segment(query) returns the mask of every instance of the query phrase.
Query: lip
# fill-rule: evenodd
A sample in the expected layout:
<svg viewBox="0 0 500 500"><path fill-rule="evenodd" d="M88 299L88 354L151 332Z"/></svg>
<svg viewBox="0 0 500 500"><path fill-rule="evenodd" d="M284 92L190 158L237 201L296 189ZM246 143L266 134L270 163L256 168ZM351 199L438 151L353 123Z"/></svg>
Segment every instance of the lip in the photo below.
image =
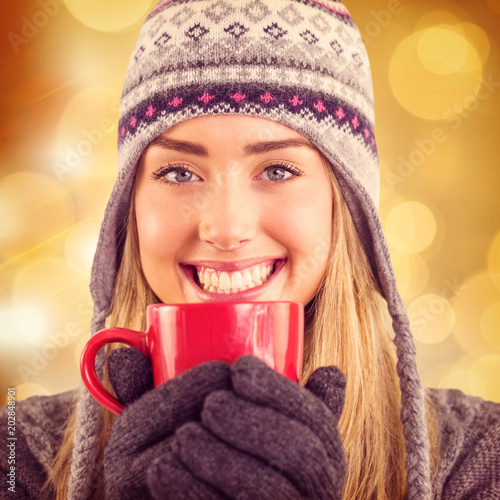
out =
<svg viewBox="0 0 500 500"><path fill-rule="evenodd" d="M251 301L266 290L274 280L286 263L286 259L282 258L270 259L263 261L260 259L253 259L246 261L241 261L233 263L225 263L219 262L215 264L220 264L218 269L210 266L216 262L210 261L199 261L195 264L182 263L181 267L193 287L196 294L199 299L204 302L238 302ZM195 269L194 265L202 265L217 270L228 271L228 264L238 265L238 268L232 267L234 271L243 269L259 263L264 263L271 264L275 264L275 271L267 281L261 285L241 292L226 294L220 294L213 292L207 292L201 289L196 283L194 277ZM254 263L249 265L248 262Z"/></svg>

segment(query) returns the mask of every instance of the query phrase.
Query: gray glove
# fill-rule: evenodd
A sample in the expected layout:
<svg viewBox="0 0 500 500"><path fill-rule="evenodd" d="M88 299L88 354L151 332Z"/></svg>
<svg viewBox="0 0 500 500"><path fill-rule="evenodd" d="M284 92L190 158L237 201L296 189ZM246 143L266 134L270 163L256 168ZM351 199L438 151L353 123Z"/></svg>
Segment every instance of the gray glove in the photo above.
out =
<svg viewBox="0 0 500 500"><path fill-rule="evenodd" d="M125 404L129 403L115 421L104 457L104 468L107 499L132 500L152 498L146 479L148 469L156 458L167 454L171 449L174 434L177 428L188 422L200 420L200 415L205 397L214 391L231 389L230 366L226 363L215 361L202 364L139 396L141 390L149 389L148 376L143 373L148 367L141 358L142 354L134 349L123 349L131 352L114 354L108 365L110 379L117 395ZM137 377L131 376L127 366L136 373Z"/></svg>
<svg viewBox="0 0 500 500"><path fill-rule="evenodd" d="M231 367L232 390L215 391L206 397L201 414L201 422L188 422L177 429L171 450L155 461L148 471L148 483L154 499L197 500L215 500L226 498L241 500L253 499L288 500L305 498L319 500L341 498L345 472L345 462L340 435L336 427L343 408L345 379L341 372L334 366L319 368L312 374L304 388L284 377L253 356L242 356Z"/></svg>

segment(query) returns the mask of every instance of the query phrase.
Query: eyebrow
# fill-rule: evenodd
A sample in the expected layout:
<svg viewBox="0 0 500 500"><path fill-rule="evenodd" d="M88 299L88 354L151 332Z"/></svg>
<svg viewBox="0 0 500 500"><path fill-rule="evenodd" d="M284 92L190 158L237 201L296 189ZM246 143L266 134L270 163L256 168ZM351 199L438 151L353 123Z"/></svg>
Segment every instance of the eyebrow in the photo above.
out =
<svg viewBox="0 0 500 500"><path fill-rule="evenodd" d="M247 145L244 149L244 153L246 156L266 153L281 149L302 147L306 147L316 151L318 150L305 138L293 138L284 140L272 141L263 141ZM208 150L202 145L186 141L182 141L159 136L150 143L150 145L198 156L207 157L209 156Z"/></svg>
<svg viewBox="0 0 500 500"><path fill-rule="evenodd" d="M204 146L190 142L186 141L182 141L158 136L150 143L149 147L155 146L180 152L206 157L208 156L208 150Z"/></svg>

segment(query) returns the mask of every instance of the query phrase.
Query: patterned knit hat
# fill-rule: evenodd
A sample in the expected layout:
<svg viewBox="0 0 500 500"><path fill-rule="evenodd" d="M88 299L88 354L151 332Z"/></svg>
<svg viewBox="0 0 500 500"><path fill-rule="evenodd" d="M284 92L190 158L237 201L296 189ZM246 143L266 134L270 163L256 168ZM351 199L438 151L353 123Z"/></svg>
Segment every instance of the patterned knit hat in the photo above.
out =
<svg viewBox="0 0 500 500"><path fill-rule="evenodd" d="M423 395L415 363L415 351L405 307L398 293L386 243L377 211L379 194L378 158L374 136L374 112L370 65L359 32L345 7L336 0L161 0L147 17L128 66L121 102L118 141L119 175L105 214L92 274L91 289L94 302L92 333L102 329L109 310L121 252L118 243L125 227L136 166L141 154L152 140L168 128L186 119L206 115L234 113L264 117L287 125L309 139L331 163L374 273L392 316L398 357L398 372L402 394L402 419L407 452L406 466L408 498L414 500L431 498L429 455ZM86 499L94 479L92 472L99 432L97 416L100 408L84 388L79 408L69 494L71 499Z"/></svg>

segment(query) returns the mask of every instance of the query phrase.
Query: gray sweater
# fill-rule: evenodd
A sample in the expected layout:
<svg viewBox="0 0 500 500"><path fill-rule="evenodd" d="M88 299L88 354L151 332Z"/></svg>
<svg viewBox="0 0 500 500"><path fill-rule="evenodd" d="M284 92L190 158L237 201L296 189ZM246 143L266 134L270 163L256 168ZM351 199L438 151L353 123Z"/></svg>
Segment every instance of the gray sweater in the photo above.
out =
<svg viewBox="0 0 500 500"><path fill-rule="evenodd" d="M425 389L433 404L437 426L437 435L440 464L433 481L434 498L445 500L471 500L500 499L500 404L486 401L480 398L468 396L457 390ZM8 492L7 474L10 469L8 462L10 450L5 444L7 433L7 407L0 408L0 435L4 437L0 465L2 480L0 499L42 499L41 491L52 461L62 441L65 426L77 394L76 390L52 396L36 396L16 404L15 449L15 472L16 480L15 493Z"/></svg>

